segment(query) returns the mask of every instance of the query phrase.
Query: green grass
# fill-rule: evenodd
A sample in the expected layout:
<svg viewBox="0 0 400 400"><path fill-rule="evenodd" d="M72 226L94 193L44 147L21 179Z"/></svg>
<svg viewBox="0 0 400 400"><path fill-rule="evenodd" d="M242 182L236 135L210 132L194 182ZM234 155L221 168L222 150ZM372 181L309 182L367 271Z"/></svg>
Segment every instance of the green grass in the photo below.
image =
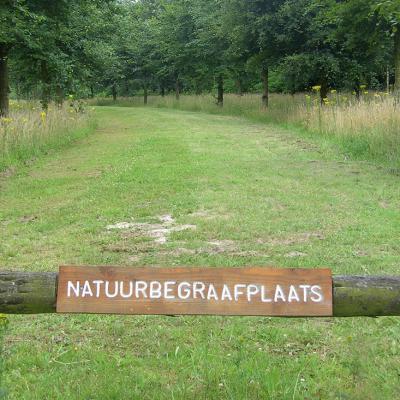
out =
<svg viewBox="0 0 400 400"><path fill-rule="evenodd" d="M400 259L399 230L400 185L397 177L365 162L345 160L333 147L302 139L287 130L239 118L166 109L103 107L96 110L99 127L95 133L58 152L41 158L34 165L20 169L17 175L0 181L0 265L22 270L49 271L64 263L84 264L218 266L272 265L284 267L330 267L335 274L397 274ZM400 397L400 322L398 318L297 319L241 317L73 316L57 315L11 316L4 342L4 383L9 399L312 399L393 399ZM151 222L163 214L171 214L179 224L196 224L198 229L172 233L166 245L157 244L147 237L124 231L107 231L107 225L125 221Z"/></svg>
<svg viewBox="0 0 400 400"><path fill-rule="evenodd" d="M0 173L5 172L7 176L22 164L30 163L42 155L52 151L56 151L64 147L68 147L71 143L78 139L82 138L95 130L95 121L88 112L82 113L72 107L75 103L59 108L53 105L46 113L42 112L39 104L34 102L27 102L21 101L12 103L11 111L9 117L5 118L0 118Z"/></svg>
<svg viewBox="0 0 400 400"><path fill-rule="evenodd" d="M203 112L220 115L241 116L257 122L278 124L296 132L299 136L314 140L315 135L319 141L324 141L332 144L347 157L357 160L372 161L384 166L393 173L400 174L400 114L399 103L393 96L383 93L368 91L357 101L354 95L345 93L332 93L328 95L325 106L320 105L319 93L288 95L271 93L268 110L261 107L261 94L248 94L241 96L230 94L225 95L224 107L218 107L212 95L182 95L178 102L174 96L149 96L148 105L152 107L175 109ZM143 105L143 99L138 96L129 98L121 98L114 103L112 99L102 98L92 100L93 104L129 107Z"/></svg>

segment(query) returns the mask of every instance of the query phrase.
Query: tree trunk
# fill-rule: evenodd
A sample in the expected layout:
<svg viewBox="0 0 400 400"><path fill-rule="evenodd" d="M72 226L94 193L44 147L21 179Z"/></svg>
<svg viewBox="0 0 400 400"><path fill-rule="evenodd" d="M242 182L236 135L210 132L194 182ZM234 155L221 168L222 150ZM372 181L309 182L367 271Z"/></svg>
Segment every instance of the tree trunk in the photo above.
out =
<svg viewBox="0 0 400 400"><path fill-rule="evenodd" d="M269 106L269 71L268 67L262 67L261 74L261 78L263 87L262 102L263 107L266 108Z"/></svg>
<svg viewBox="0 0 400 400"><path fill-rule="evenodd" d="M162 97L165 97L165 88L166 87L162 86L161 87L160 93Z"/></svg>
<svg viewBox="0 0 400 400"><path fill-rule="evenodd" d="M217 105L221 107L223 106L224 98L224 83L222 74L219 74L217 80Z"/></svg>
<svg viewBox="0 0 400 400"><path fill-rule="evenodd" d="M327 99L328 93L328 86L326 82L322 82L320 92L320 97L321 105L323 105L325 104L324 99Z"/></svg>
<svg viewBox="0 0 400 400"><path fill-rule="evenodd" d="M60 86L62 85L57 85L56 88L56 102L58 107L61 108L63 104L64 100L64 92L62 87Z"/></svg>
<svg viewBox="0 0 400 400"><path fill-rule="evenodd" d="M127 80L125 80L125 96L129 97L130 89L129 81Z"/></svg>
<svg viewBox="0 0 400 400"><path fill-rule="evenodd" d="M148 91L147 84L144 84L143 88L144 90L144 104L147 105L148 101Z"/></svg>
<svg viewBox="0 0 400 400"><path fill-rule="evenodd" d="M242 80L239 76L236 81L237 93L238 96L242 96L243 94L243 87Z"/></svg>
<svg viewBox="0 0 400 400"><path fill-rule="evenodd" d="M175 82L175 94L176 100L179 100L180 96L180 82L178 77Z"/></svg>
<svg viewBox="0 0 400 400"><path fill-rule="evenodd" d="M90 85L90 96L93 100L94 96L94 89L93 85Z"/></svg>
<svg viewBox="0 0 400 400"><path fill-rule="evenodd" d="M113 101L115 102L117 99L117 90L115 82L112 87L112 93Z"/></svg>
<svg viewBox="0 0 400 400"><path fill-rule="evenodd" d="M8 116L9 112L9 93L8 70L8 49L4 46L0 45L0 117L4 117Z"/></svg>
<svg viewBox="0 0 400 400"><path fill-rule="evenodd" d="M51 80L47 62L44 60L42 60L41 65L41 77L42 87L41 100L42 110L47 111L51 96Z"/></svg>
<svg viewBox="0 0 400 400"><path fill-rule="evenodd" d="M394 91L396 95L396 96L400 96L400 27L398 27L394 37L394 49L395 69L395 78Z"/></svg>

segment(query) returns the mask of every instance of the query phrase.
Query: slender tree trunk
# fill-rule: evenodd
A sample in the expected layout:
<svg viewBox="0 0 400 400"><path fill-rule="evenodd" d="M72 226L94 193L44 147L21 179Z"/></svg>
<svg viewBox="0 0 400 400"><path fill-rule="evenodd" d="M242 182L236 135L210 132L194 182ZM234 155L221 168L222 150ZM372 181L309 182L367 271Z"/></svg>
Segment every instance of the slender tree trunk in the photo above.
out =
<svg viewBox="0 0 400 400"><path fill-rule="evenodd" d="M50 102L51 96L51 80L47 62L44 60L42 60L41 65L41 75L42 87L41 100L42 110L47 111Z"/></svg>
<svg viewBox="0 0 400 400"><path fill-rule="evenodd" d="M389 95L390 91L390 76L389 65L387 65L386 72L386 91Z"/></svg>
<svg viewBox="0 0 400 400"><path fill-rule="evenodd" d="M360 84L361 83L357 82L356 83L354 86L354 91L356 98L357 101L360 101Z"/></svg>
<svg viewBox="0 0 400 400"><path fill-rule="evenodd" d="M125 80L125 96L128 96L129 98L130 88L129 81L127 80Z"/></svg>
<svg viewBox="0 0 400 400"><path fill-rule="evenodd" d="M112 93L113 101L115 102L117 99L117 90L115 82L112 86Z"/></svg>
<svg viewBox="0 0 400 400"><path fill-rule="evenodd" d="M179 100L180 96L180 82L178 77L175 82L175 94L176 100Z"/></svg>
<svg viewBox="0 0 400 400"><path fill-rule="evenodd" d="M221 107L223 106L224 98L224 86L223 75L221 74L219 74L217 80L217 105Z"/></svg>
<svg viewBox="0 0 400 400"><path fill-rule="evenodd" d="M400 27L398 27L394 37L394 49L395 69L395 78L394 91L396 95L396 96L400 96Z"/></svg>
<svg viewBox="0 0 400 400"><path fill-rule="evenodd" d="M162 84L161 88L160 93L162 97L165 97L165 88Z"/></svg>
<svg viewBox="0 0 400 400"><path fill-rule="evenodd" d="M0 117L4 117L8 116L9 112L9 93L8 70L8 49L4 46L0 45Z"/></svg>
<svg viewBox="0 0 400 400"><path fill-rule="evenodd" d="M324 99L326 99L328 95L328 86L325 80L321 84L320 95L320 99L321 105L323 105L325 104Z"/></svg>
<svg viewBox="0 0 400 400"><path fill-rule="evenodd" d="M242 96L243 94L243 87L242 80L239 76L236 81L237 93L238 96Z"/></svg>
<svg viewBox="0 0 400 400"><path fill-rule="evenodd" d="M147 105L148 101L148 91L147 84L144 84L143 88L144 90L144 104Z"/></svg>
<svg viewBox="0 0 400 400"><path fill-rule="evenodd" d="M94 89L93 85L90 85L90 97L93 98L94 98Z"/></svg>
<svg viewBox="0 0 400 400"><path fill-rule="evenodd" d="M261 78L263 87L262 102L263 107L266 108L269 106L269 71L268 67L262 67L261 74Z"/></svg>
<svg viewBox="0 0 400 400"><path fill-rule="evenodd" d="M63 104L64 100L64 93L63 89L61 85L57 85L56 88L56 102L58 107L61 108Z"/></svg>

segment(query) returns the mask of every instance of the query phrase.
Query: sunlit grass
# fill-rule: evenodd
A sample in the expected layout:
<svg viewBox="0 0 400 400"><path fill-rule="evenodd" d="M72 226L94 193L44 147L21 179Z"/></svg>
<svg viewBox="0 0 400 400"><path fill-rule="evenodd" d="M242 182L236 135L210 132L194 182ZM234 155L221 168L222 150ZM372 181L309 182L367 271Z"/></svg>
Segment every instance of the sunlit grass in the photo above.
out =
<svg viewBox="0 0 400 400"><path fill-rule="evenodd" d="M5 118L0 118L0 171L5 169L13 164L33 158L43 152L67 143L79 136L85 131L90 128L92 121L88 112L83 112L76 103L70 102L62 107L58 107L54 105L50 106L46 112L41 110L40 105L35 102L21 102L11 102L11 108L9 116Z"/></svg>
<svg viewBox="0 0 400 400"><path fill-rule="evenodd" d="M220 114L241 116L262 122L289 125L293 128L299 128L311 134L317 134L336 141L347 155L363 159L375 159L389 163L393 167L398 168L400 164L400 107L393 97L385 93L370 92L366 90L362 91L359 99L352 93L339 93L333 89L321 106L318 89L312 93L291 95L271 94L269 107L266 109L262 107L260 95L250 94L239 96L231 94L225 95L224 107L217 107L215 98L211 95L182 95L178 101L174 96L149 96L148 101L148 106L162 108L168 108ZM122 98L113 104L121 106L143 106L143 99L138 96L130 98ZM114 102L109 99L97 99L95 105L110 105Z"/></svg>

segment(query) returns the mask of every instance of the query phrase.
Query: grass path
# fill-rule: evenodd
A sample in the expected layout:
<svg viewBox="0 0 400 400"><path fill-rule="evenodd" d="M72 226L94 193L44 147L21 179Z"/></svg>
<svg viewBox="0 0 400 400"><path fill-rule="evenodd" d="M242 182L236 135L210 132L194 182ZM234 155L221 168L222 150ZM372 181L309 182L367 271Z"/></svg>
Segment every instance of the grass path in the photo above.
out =
<svg viewBox="0 0 400 400"><path fill-rule="evenodd" d="M217 266L276 265L287 267L329 266L337 274L399 273L400 257L400 179L365 163L344 161L340 156L278 128L254 123L238 118L157 109L104 107L97 110L100 127L96 133L69 148L47 156L10 178L0 180L0 265L27 270L55 270L59 264L180 265ZM266 318L67 316L12 316L5 340L3 385L12 399L172 399L245 399L390 399L400 397L400 321L396 318L364 319L272 319ZM164 244L156 243L151 234L151 227L162 215L170 215L179 225L190 224L197 228L171 233ZM148 231L137 232L121 229L107 230L108 225L134 221L148 223Z"/></svg>

